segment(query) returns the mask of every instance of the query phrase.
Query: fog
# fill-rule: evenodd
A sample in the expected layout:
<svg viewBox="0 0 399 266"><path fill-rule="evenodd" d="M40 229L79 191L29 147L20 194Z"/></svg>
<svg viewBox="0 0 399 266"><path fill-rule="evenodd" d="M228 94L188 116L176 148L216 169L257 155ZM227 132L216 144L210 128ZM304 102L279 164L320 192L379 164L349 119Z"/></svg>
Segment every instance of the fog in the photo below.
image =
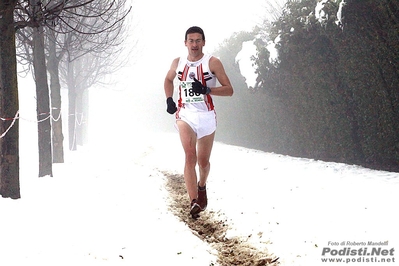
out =
<svg viewBox="0 0 399 266"><path fill-rule="evenodd" d="M112 87L114 102L118 103L119 113L124 113L132 123L135 132L147 129L154 131L158 130L167 131L175 131L173 126L174 116L167 114L163 86L164 78L173 59L188 54L184 45L184 34L188 27L196 25L204 29L206 38L205 53L212 53L223 41L231 36L234 32L249 31L264 19L266 12L265 0L253 0L238 2L233 2L225 0L219 1L206 0L199 2L190 2L177 0L167 1L146 1L142 0L132 2L131 39L127 41L135 46L130 57L130 65L114 75L119 82ZM218 100L215 96L216 109Z"/></svg>
<svg viewBox="0 0 399 266"><path fill-rule="evenodd" d="M192 254L211 254L208 247L198 247L193 235L178 223L171 223L163 191L159 170L170 169L174 172L182 170L183 152L170 153L178 144L178 140L165 134L148 134L148 131L174 131L174 116L167 114L163 85L164 77L173 59L186 53L183 34L189 26L196 25L203 27L207 39L205 52L210 53L225 39L235 32L252 29L266 14L265 0L249 0L241 2L203 0L194 6L187 1L152 1L142 0L133 2L131 38L126 42L133 46L129 65L112 75L112 85L90 87L89 113L91 153L88 162L82 159L79 152L65 154L74 160L56 168L56 179L33 179L37 172L37 134L35 92L30 75L25 79L19 79L20 104L21 160L22 189L24 201L2 201L5 212L10 219L4 219L5 229L17 225L18 230L6 230L2 248L6 254L0 258L5 266L20 261L39 262L43 265L53 265L61 261L104 263L122 258L137 262L144 258L180 261L182 257L192 261ZM216 178L211 178L212 211L219 214L221 209L232 227L229 236L246 236L247 241L257 241L264 235L264 240L258 242L262 249L264 243L290 265L312 265L320 259L321 249L328 246L331 241L389 241L389 247L397 245L397 218L392 211L393 203L398 201L396 175L345 165L264 153L216 143L214 156L218 162L212 170ZM67 121L67 91L63 89L63 122ZM346 204L360 186L359 194L351 204ZM258 209L259 195L264 195L262 208ZM250 163L248 167L231 167L244 162ZM154 250L160 250L161 256L150 257ZM171 237L179 238L185 241L170 241ZM151 236L159 234L157 242ZM142 248L137 254L137 242ZM241 182L242 176L246 176L246 182ZM235 91L247 89L235 87ZM66 125L63 134L68 135ZM63 145L68 146L66 136ZM195 246L195 252L187 251ZM219 98L215 97L216 109ZM141 215L145 220L135 219ZM322 201L324 208L318 208Z"/></svg>
<svg viewBox="0 0 399 266"><path fill-rule="evenodd" d="M204 29L206 37L205 53L212 53L221 43L235 32L250 31L266 17L270 4L262 0L250 0L239 2L206 0L199 2L190 2L179 0L163 1L131 0L132 10L128 17L129 29L129 39L124 43L130 52L127 56L129 60L128 65L106 79L111 80L108 85L94 86L89 89L89 141L116 139L112 135L116 135L118 141L126 141L130 138L145 135L148 131L176 132L174 125L174 116L167 113L163 86L164 78L174 58L186 55L187 51L184 45L184 35L187 28L196 25ZM26 78L19 77L20 105L22 122L21 130L32 135L32 139L36 139L37 127L35 123L36 112L35 87L30 73ZM62 87L62 105L64 140L64 148L68 147L68 128L66 123L68 119L68 104L67 89ZM37 143L22 139L22 150L36 150ZM216 111L220 97L214 97ZM235 91L247 89L234 87ZM285 0L273 0L274 3Z"/></svg>

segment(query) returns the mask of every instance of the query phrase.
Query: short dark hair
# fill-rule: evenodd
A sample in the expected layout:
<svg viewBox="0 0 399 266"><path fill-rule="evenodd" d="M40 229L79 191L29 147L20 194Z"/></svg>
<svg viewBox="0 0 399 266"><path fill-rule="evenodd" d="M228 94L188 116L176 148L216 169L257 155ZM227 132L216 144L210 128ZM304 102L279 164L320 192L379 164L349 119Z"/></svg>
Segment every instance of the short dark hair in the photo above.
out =
<svg viewBox="0 0 399 266"><path fill-rule="evenodd" d="M189 28L186 32L185 36L185 40L187 40L187 35L193 33L198 33L202 34L203 40L205 40L205 36L204 32L200 27L196 26L193 26Z"/></svg>

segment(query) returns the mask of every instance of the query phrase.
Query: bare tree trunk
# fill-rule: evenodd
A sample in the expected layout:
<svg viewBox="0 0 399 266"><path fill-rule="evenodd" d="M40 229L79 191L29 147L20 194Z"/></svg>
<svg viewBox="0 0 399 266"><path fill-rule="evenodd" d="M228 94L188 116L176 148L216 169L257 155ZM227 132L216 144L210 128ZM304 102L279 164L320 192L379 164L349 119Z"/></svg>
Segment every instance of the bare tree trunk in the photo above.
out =
<svg viewBox="0 0 399 266"><path fill-rule="evenodd" d="M78 116L77 119L78 119L75 130L76 134L77 145L83 146L83 145L87 143L88 118L88 90L87 90L82 87L78 87L77 89L76 98L76 108Z"/></svg>
<svg viewBox="0 0 399 266"><path fill-rule="evenodd" d="M77 88L75 105L76 111L76 123L75 128L76 144L82 146L82 127L85 122L85 115L82 109L82 91L80 87L78 88Z"/></svg>
<svg viewBox="0 0 399 266"><path fill-rule="evenodd" d="M76 85L74 75L74 62L69 62L68 65L67 75L68 97L68 122L69 148L72 152L73 151L77 149L76 142L76 127L77 117L78 119L76 112Z"/></svg>
<svg viewBox="0 0 399 266"><path fill-rule="evenodd" d="M82 106L81 108L84 115L84 122L82 125L81 135L82 145L84 145L88 144L89 140L89 119L90 121L89 112L89 91L90 90L86 89L83 91L82 100Z"/></svg>
<svg viewBox="0 0 399 266"><path fill-rule="evenodd" d="M69 112L68 120L69 142L69 146L71 151L76 150L78 145L84 145L86 137L87 126L88 112L88 105L87 90L85 90L86 86L86 79L81 80L80 74L83 73L82 66L82 62L79 60L75 60L68 63L67 83L68 87L68 102Z"/></svg>
<svg viewBox="0 0 399 266"><path fill-rule="evenodd" d="M62 130L61 102L61 87L59 77L59 60L56 54L56 46L54 32L50 31L51 36L49 39L49 50L48 67L48 71L50 75L51 103L53 120L52 121L52 141L53 163L64 163L64 157L63 142L64 138Z"/></svg>
<svg viewBox="0 0 399 266"><path fill-rule="evenodd" d="M39 177L48 175L52 176L52 162L51 139L51 127L50 106L49 89L47 79L47 73L45 61L43 27L33 28L33 58L34 72L36 87L37 107L38 129L39 162Z"/></svg>
<svg viewBox="0 0 399 266"><path fill-rule="evenodd" d="M73 151L77 150L77 142L76 137L77 139L76 125L78 121L80 115L76 113L76 97L75 88L72 89L68 89L68 107L69 111L68 122L69 142L69 148L72 152Z"/></svg>
<svg viewBox="0 0 399 266"><path fill-rule="evenodd" d="M4 121L0 121L0 156L0 196L15 199L20 198L19 169L19 125L17 117L19 107L18 98L17 71L14 24L13 23L13 14L16 1L12 0L4 0L0 2L0 30L1 34L0 43L0 117L7 119Z"/></svg>

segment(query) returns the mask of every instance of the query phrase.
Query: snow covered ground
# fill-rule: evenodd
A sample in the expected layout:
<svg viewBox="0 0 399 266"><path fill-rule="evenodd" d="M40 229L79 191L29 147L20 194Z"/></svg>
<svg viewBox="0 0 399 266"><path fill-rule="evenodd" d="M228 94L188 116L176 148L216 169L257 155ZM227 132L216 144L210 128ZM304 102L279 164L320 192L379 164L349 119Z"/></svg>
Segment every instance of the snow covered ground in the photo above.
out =
<svg viewBox="0 0 399 266"><path fill-rule="evenodd" d="M379 247L386 249L397 248L399 241L398 218L394 206L398 202L399 174L372 170L350 165L317 161L274 154L216 143L212 159L212 169L208 185L211 210L225 214L232 229L227 233L228 237L238 236L246 239L255 246L262 248L266 247L270 252L279 257L282 265L322 265L322 258L340 258L353 260L363 256L321 256L323 248L349 248L353 249L366 248L370 250L374 247L368 241L385 243ZM159 168L181 171L175 157L173 163L166 161L164 166L158 165ZM159 162L168 155L160 153L158 159L148 161ZM386 263L368 263L372 265L390 265ZM354 265L369 265L363 261ZM175 145L172 139L167 141L171 145ZM154 146L152 151L161 151ZM345 245L341 245L344 240Z"/></svg>
<svg viewBox="0 0 399 266"><path fill-rule="evenodd" d="M183 155L177 133L149 132L130 122L127 116L118 116L101 109L102 101L97 103L98 117L93 117L90 145L73 152L66 151L66 163L54 165L54 177L37 178L35 143L30 136L37 126L33 123L21 120L22 135L21 140L21 200L0 199L0 265L69 265L78 263L84 265L212 265L217 259L213 248L200 240L168 210L168 194L165 188L165 178L160 171L182 173ZM347 255L321 256L323 249L364 248L373 249L369 241L385 243L377 247L389 250L398 247L399 241L397 206L399 199L399 173L376 171L355 166L296 158L233 146L216 142L211 159L212 168L208 184L209 210L224 215L230 228L226 237L241 237L260 249L265 248L280 258L281 265L324 265L322 258L358 259L359 257L380 259L395 258L396 254L383 256L353 256ZM395 263L371 263L350 261L349 265L395 265Z"/></svg>
<svg viewBox="0 0 399 266"><path fill-rule="evenodd" d="M165 186L166 177L161 172L182 173L184 158L177 134L173 130L173 117L167 114L162 87L163 76L173 58L179 55L173 52L163 53L169 48L158 49L163 35L153 34L156 23L143 23L150 25L150 30L143 31L148 43L143 44L150 55L157 57L157 64L149 60L151 71L142 64L137 64L139 70L128 70L121 76L123 91L115 85L115 91L96 90L90 97L90 144L74 152L65 151L66 163L54 165L54 177L37 178L37 126L35 122L35 104L34 87L20 84L20 100L21 200L0 199L0 265L12 266L49 265L179 265L205 266L216 264L217 257L213 248L199 239L168 209L169 199ZM212 167L208 185L209 203L208 210L225 216L229 229L226 237L239 237L261 249L266 248L280 259L281 265L293 266L335 265L335 262L322 262L325 258L343 259L342 265L397 265L397 255L390 250L399 246L397 205L399 201L399 174L367 169L355 166L296 158L228 145L217 142L214 147L211 160ZM182 30L161 33L184 49L180 36L187 27L181 24ZM207 47L213 47L224 38L215 40L220 34L218 28L216 32L209 32ZM160 12L168 18L156 16L158 20L174 25L168 12ZM243 22L228 12L225 19ZM387 260L391 262L367 263L366 259ZM381 248L381 254L367 256L375 248ZM212 21L205 17L208 26L204 26L205 31L212 28ZM164 122L169 125L169 133L163 133ZM149 20L155 18L142 11L143 16ZM359 255L359 249L367 249L366 255ZM192 24L204 25L191 17ZM140 78L131 79L133 72ZM223 19L231 28L233 24ZM154 77L161 72L162 78ZM369 240L378 244L373 247ZM225 30L226 38L231 33ZM68 118L63 114L64 123ZM167 61L159 56L167 56ZM356 250L356 255L349 254Z"/></svg>

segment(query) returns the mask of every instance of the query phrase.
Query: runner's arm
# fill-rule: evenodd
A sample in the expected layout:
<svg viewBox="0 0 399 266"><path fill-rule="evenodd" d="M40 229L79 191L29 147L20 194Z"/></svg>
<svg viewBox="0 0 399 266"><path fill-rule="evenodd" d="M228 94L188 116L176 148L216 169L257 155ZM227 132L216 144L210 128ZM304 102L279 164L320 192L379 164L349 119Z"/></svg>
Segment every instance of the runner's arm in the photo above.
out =
<svg viewBox="0 0 399 266"><path fill-rule="evenodd" d="M175 58L177 59L174 59L168 72L165 78L164 85L165 94L166 98L173 97L174 87L173 81L176 76L176 71L179 59L180 58Z"/></svg>
<svg viewBox="0 0 399 266"><path fill-rule="evenodd" d="M221 86L217 87L211 88L211 95L220 96L232 96L233 94L233 88L227 75L225 71L222 63L218 58L214 57L212 57L209 63L211 72L215 75L219 82Z"/></svg>

